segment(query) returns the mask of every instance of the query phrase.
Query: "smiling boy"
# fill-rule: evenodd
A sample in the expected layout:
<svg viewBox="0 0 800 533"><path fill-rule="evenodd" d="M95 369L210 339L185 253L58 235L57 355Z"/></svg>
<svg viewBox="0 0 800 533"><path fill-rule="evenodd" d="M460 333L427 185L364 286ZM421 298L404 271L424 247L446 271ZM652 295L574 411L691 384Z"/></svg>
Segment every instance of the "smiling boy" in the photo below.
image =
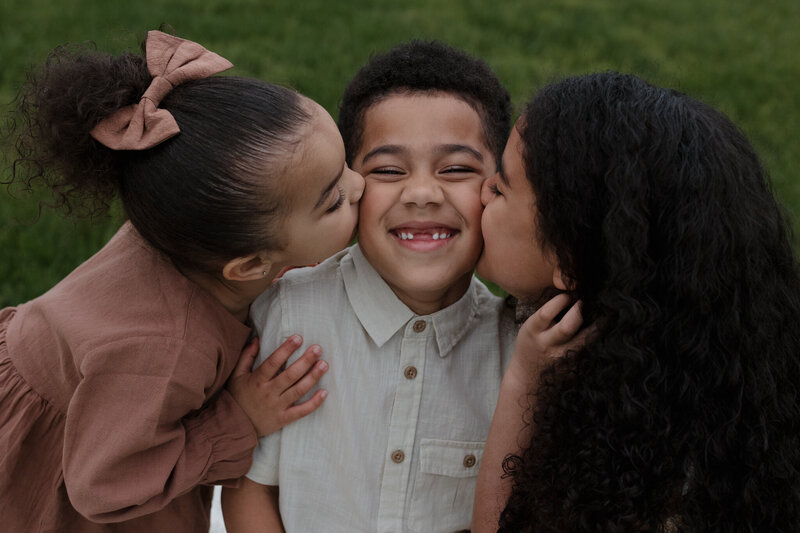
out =
<svg viewBox="0 0 800 533"><path fill-rule="evenodd" d="M368 184L360 208L359 240L362 253L400 300L420 315L426 315L444 308L460 299L466 291L482 247L480 220L483 207L480 200L482 182L495 172L495 158L485 145L482 125L477 113L465 102L445 93L399 93L372 105L364 117L365 126L362 143L351 164L364 176Z"/></svg>
<svg viewBox="0 0 800 533"><path fill-rule="evenodd" d="M320 385L330 392L324 406L310 416L265 439L256 451L253 467L239 489L223 493L224 515L229 532L257 530L318 531L453 531L469 528L476 475L504 370L514 343L513 313L472 274L482 248L480 191L484 181L495 172L510 125L509 95L485 63L441 43L413 41L373 58L353 79L344 93L339 119L349 166L365 176L366 184L360 207L359 243L314 268L291 271L254 303L251 313L262 338L261 359L293 332L324 348L331 365Z"/></svg>

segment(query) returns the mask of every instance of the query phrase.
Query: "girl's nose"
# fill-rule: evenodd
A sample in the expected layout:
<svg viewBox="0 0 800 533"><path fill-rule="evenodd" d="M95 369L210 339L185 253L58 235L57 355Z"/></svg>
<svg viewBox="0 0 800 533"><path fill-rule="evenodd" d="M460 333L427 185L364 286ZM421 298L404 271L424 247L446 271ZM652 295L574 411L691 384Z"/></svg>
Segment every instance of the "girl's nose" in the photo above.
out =
<svg viewBox="0 0 800 533"><path fill-rule="evenodd" d="M348 188L350 192L348 195L350 203L356 203L360 201L365 187L365 180L361 174L347 167L346 168L348 183Z"/></svg>
<svg viewBox="0 0 800 533"><path fill-rule="evenodd" d="M491 186L497 178L497 174L484 181L481 187L480 199L484 207L490 202L494 195L490 188Z"/></svg>

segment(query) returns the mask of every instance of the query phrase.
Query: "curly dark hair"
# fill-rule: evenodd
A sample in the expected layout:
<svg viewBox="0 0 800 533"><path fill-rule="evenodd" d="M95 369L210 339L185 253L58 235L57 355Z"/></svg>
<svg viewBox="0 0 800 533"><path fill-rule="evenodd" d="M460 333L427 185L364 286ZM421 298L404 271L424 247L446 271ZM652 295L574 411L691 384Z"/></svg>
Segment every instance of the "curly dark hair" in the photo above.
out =
<svg viewBox="0 0 800 533"><path fill-rule="evenodd" d="M502 532L676 532L800 532L800 285L788 220L775 198L768 178L748 140L724 114L677 91L655 87L632 75L601 73L564 79L540 90L528 105L518 128L525 146L524 165L537 202L539 235L575 286L574 297L582 300L585 319L598 325L598 332L585 346L554 362L541 376L541 385L532 397L532 437L527 449L503 464L513 480L513 491L499 523Z"/></svg>
<svg viewBox="0 0 800 533"><path fill-rule="evenodd" d="M413 40L394 47L387 52L373 56L356 74L347 85L339 105L338 125L344 141L348 166L361 146L364 114L372 106L392 94L422 92L442 92L452 94L463 100L477 112L482 122L487 145L498 164L511 126L511 104L509 94L487 63L464 52L439 41Z"/></svg>
<svg viewBox="0 0 800 533"><path fill-rule="evenodd" d="M146 151L111 150L91 137L90 132L99 122L119 109L138 102L152 80L144 56L126 52L116 56L98 52L92 44L62 46L52 51L43 66L31 71L17 98L17 105L3 138L13 141L17 151L9 184L30 188L43 183L53 190L54 204L80 216L102 214L116 195L120 194L126 214L142 236L183 270L213 272L225 261L267 249L277 249L284 246L273 228L281 213L280 187L272 179L279 174L311 115L303 97L293 91L258 80L229 76L217 76L183 83L172 90L158 106L171 112L180 128L180 134Z"/></svg>

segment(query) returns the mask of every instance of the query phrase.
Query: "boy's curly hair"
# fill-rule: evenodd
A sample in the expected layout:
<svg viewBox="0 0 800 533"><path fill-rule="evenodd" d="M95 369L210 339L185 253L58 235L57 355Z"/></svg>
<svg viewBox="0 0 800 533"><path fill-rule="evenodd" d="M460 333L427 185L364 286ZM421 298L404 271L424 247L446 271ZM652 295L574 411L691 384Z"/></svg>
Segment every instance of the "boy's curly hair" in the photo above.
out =
<svg viewBox="0 0 800 533"><path fill-rule="evenodd" d="M504 468L513 476L514 490L500 521L501 532L593 531L800 532L800 285L788 224L753 148L732 122L720 112L679 92L658 88L630 75L602 73L565 79L540 90L527 107L521 127L526 173L537 199L539 237L575 284L575 297L582 300L585 319L598 325L598 334L585 347L558 360L545 371L533 401L531 442L520 456L507 458Z"/></svg>
<svg viewBox="0 0 800 533"><path fill-rule="evenodd" d="M359 70L346 87L339 106L338 125L344 140L348 166L362 143L364 113L373 105L392 93L441 92L452 94L468 103L478 114L483 124L487 145L499 164L511 124L511 106L509 94L487 63L464 52L438 41L413 40L397 46L385 53L371 57L368 63Z"/></svg>

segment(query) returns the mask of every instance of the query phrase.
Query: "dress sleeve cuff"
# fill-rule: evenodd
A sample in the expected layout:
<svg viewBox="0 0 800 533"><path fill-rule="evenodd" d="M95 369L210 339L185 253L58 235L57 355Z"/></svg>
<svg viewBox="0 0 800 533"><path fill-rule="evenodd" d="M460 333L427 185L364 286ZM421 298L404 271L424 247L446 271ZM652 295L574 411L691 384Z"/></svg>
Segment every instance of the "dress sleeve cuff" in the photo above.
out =
<svg viewBox="0 0 800 533"><path fill-rule="evenodd" d="M258 441L254 427L243 411L227 390L222 389L213 401L196 415L185 420L187 439L187 445L194 445L206 448L209 455L205 475L201 482L207 484L230 484L248 472L252 461L252 453Z"/></svg>

